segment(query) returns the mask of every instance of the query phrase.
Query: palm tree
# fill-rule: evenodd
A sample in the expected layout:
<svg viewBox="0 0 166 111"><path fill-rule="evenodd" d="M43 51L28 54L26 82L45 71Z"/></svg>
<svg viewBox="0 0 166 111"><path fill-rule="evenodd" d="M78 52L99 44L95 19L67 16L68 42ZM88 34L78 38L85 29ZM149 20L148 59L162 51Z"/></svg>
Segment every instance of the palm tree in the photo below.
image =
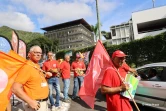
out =
<svg viewBox="0 0 166 111"><path fill-rule="evenodd" d="M100 36L102 35L99 35L99 31L100 33L98 26L99 26L97 22L95 25L91 25L91 29L95 36L95 40L97 43L97 40L101 40ZM99 25L102 26L102 24Z"/></svg>
<svg viewBox="0 0 166 111"><path fill-rule="evenodd" d="M97 41L98 39L98 28L97 23L94 27L94 25L91 25L92 32L94 33L94 38L95 36L94 40Z"/></svg>
<svg viewBox="0 0 166 111"><path fill-rule="evenodd" d="M107 39L111 39L111 32L101 31L102 36L106 37L104 38Z"/></svg>

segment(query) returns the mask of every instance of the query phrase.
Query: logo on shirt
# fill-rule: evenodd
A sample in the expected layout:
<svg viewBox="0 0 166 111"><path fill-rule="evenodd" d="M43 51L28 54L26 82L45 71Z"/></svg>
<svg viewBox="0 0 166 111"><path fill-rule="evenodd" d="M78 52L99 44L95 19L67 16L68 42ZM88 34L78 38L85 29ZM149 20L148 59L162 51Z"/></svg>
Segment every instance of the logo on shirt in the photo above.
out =
<svg viewBox="0 0 166 111"><path fill-rule="evenodd" d="M53 67L56 67L56 64L53 64Z"/></svg>

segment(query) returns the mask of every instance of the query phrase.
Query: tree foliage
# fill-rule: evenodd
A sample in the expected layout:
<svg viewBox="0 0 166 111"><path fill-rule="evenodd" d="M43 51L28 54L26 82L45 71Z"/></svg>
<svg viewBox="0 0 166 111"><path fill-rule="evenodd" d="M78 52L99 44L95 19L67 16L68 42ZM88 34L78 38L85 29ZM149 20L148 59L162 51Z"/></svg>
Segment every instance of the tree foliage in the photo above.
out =
<svg viewBox="0 0 166 111"><path fill-rule="evenodd" d="M27 45L27 51L29 51L29 48L34 45L38 45L42 48L43 52L46 52L51 51L56 52L56 49L58 45L58 40L55 39L51 40L50 40L42 34L33 32L28 32L19 30L15 30L18 35L21 40L25 41L25 42ZM11 40L12 34L12 32L14 29L11 28L6 26L2 26L1 28L0 26L0 35L2 35L6 37L10 40Z"/></svg>
<svg viewBox="0 0 166 111"><path fill-rule="evenodd" d="M26 44L30 42L34 39L40 38L44 37L44 35L40 33L32 32L23 31L19 30L15 30L18 35L19 37L19 39L23 40ZM0 26L0 34L6 37L10 40L11 40L12 34L12 32L14 29L11 28L6 26L2 26L1 28Z"/></svg>
<svg viewBox="0 0 166 111"><path fill-rule="evenodd" d="M47 53L49 51L56 52L57 44L58 46L58 41L56 40L51 40L45 37L41 37L43 38L38 38L33 40L27 44L27 49L29 52L30 47L34 46L32 45L37 45L41 47L44 53Z"/></svg>
<svg viewBox="0 0 166 111"><path fill-rule="evenodd" d="M106 39L111 39L111 32L101 31L101 33L105 38Z"/></svg>

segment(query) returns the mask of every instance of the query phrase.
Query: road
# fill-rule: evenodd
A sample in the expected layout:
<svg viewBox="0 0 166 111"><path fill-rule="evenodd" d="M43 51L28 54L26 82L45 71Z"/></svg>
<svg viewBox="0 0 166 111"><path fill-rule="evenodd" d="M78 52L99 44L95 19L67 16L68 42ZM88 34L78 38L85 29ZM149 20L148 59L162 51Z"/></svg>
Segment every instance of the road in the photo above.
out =
<svg viewBox="0 0 166 111"><path fill-rule="evenodd" d="M103 96L99 90L96 95L94 109L92 109L83 101L79 98L75 99L76 100L71 100L71 102L68 108L64 110L60 110L63 111L104 111L108 110L106 108L106 99L104 95ZM23 111L22 104L18 103L17 99L15 102L15 106L12 106L12 111ZM151 108L138 104L138 106L140 109L140 111L160 111L152 108ZM73 89L73 77L71 77L69 92L69 97L71 97ZM133 111L137 111L137 110L132 102L131 101L132 108L133 106ZM60 83L61 89L62 91L63 84L61 79L60 78ZM61 106L63 104L62 100L61 102Z"/></svg>

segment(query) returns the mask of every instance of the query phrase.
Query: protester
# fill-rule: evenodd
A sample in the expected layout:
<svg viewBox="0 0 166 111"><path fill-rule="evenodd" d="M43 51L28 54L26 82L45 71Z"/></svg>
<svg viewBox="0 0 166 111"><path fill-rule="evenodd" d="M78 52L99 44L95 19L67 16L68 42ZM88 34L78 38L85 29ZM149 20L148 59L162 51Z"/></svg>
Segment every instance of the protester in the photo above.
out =
<svg viewBox="0 0 166 111"><path fill-rule="evenodd" d="M12 92L18 97L24 101L24 111L32 111L36 110L41 111L48 111L48 107L47 103L49 90L48 87L47 81L45 80L45 76L50 77L52 74L48 72L44 75L39 66L38 62L41 58L42 52L41 48L38 46L32 46L28 54L29 59L26 64L22 67L18 73L18 74L12 87Z"/></svg>
<svg viewBox="0 0 166 111"><path fill-rule="evenodd" d="M51 76L48 80L49 88L49 98L51 105L51 107L52 111L59 109L60 109L60 91L59 76L60 78L59 71L59 66L57 61L55 60L54 59L53 54L51 51L47 53L48 59L48 60L44 62L42 69L46 71L48 71L52 73L52 78ZM56 94L56 102L54 102L53 93L53 87L55 88Z"/></svg>
<svg viewBox="0 0 166 111"><path fill-rule="evenodd" d="M128 66L125 62L125 58L127 55L123 52L119 50L118 50L114 52L113 51L112 57L112 61L110 63L110 67L107 68L104 74L103 80L102 81L101 92L105 94L106 94L107 106L107 110L110 111L132 111L132 108L129 102L129 99L124 97L120 95L120 93L129 89L129 85L122 82L120 78L121 77L123 81L128 71L134 71L133 69Z"/></svg>
<svg viewBox="0 0 166 111"><path fill-rule="evenodd" d="M62 62L60 66L60 71L62 74L62 76L63 86L64 84L63 89L64 100L62 101L69 103L70 103L69 97L68 96L68 92L70 84L70 65L69 60L70 62L70 56L69 55L65 55L65 61Z"/></svg>
<svg viewBox="0 0 166 111"><path fill-rule="evenodd" d="M80 89L82 83L84 78L83 75L84 77L83 71L87 70L86 69L86 67L84 63L85 62L83 62L80 54L78 54L76 55L76 59L73 63L72 61L71 70L72 71L74 71L74 85L73 90L72 99L75 99L77 97L78 89Z"/></svg>

